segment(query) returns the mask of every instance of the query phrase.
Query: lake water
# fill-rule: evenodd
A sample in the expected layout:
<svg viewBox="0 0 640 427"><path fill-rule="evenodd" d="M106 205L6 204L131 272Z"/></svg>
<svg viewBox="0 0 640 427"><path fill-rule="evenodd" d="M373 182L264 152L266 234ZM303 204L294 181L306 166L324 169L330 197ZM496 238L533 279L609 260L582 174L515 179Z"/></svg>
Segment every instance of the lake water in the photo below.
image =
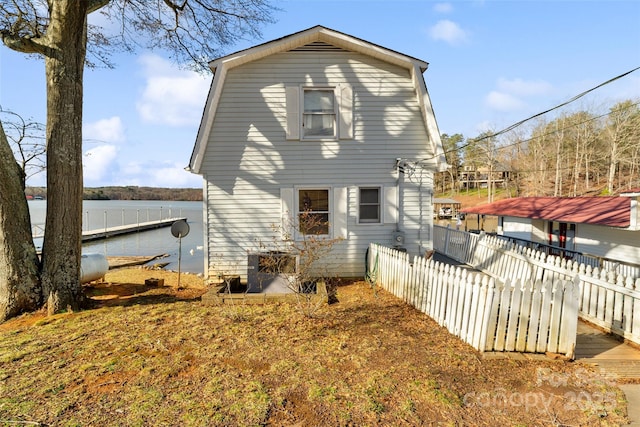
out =
<svg viewBox="0 0 640 427"><path fill-rule="evenodd" d="M204 272L203 233L203 202L163 201L127 201L113 200L105 201L85 200L83 204L83 231L96 230L103 230L107 227L141 223L154 220L185 217L189 226L189 234L181 239L173 237L170 227L138 232L112 238L83 243L83 253L99 253L108 256L152 256L166 254L170 256L153 262L169 262L165 269L177 271L181 244L181 253L180 268L182 272L199 273ZM46 210L46 200L29 200L32 227L34 235L41 235L45 226ZM37 249L41 249L42 238L34 238Z"/></svg>

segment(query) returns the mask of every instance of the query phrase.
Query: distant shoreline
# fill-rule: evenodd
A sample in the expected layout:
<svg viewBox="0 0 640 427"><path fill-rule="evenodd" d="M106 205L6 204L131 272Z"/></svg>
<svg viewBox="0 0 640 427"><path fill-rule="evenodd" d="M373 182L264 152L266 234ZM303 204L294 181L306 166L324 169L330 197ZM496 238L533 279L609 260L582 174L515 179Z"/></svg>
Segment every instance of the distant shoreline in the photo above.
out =
<svg viewBox="0 0 640 427"><path fill-rule="evenodd" d="M84 188L83 200L143 200L176 201L203 201L202 188L174 188L152 187L124 186L108 186L106 187L90 187ZM47 191L46 187L25 187L25 195L28 200L43 200L47 198Z"/></svg>

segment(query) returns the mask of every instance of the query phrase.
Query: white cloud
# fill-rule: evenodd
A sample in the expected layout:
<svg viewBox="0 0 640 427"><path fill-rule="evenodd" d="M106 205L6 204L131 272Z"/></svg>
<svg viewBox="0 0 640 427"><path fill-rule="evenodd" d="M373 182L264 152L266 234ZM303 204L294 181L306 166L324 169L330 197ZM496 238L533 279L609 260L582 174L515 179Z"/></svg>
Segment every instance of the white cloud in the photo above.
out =
<svg viewBox="0 0 640 427"><path fill-rule="evenodd" d="M504 78L500 78L497 83L498 89L502 91L521 96L542 95L550 93L552 89L552 85L544 80L528 81L518 78L510 80Z"/></svg>
<svg viewBox="0 0 640 427"><path fill-rule="evenodd" d="M463 43L468 40L468 33L461 28L458 24L449 20L441 20L429 29L429 36L436 40L441 40L454 45Z"/></svg>
<svg viewBox="0 0 640 427"><path fill-rule="evenodd" d="M100 142L123 142L125 139L124 127L120 117L115 116L107 119L103 119L93 123L85 124L83 127L83 138L87 140L96 140Z"/></svg>
<svg viewBox="0 0 640 427"><path fill-rule="evenodd" d="M133 176L142 174L142 172L146 169L144 168L153 167L150 165L146 165L146 166L139 162L133 161L132 162L128 162L123 169L124 169L125 174Z"/></svg>
<svg viewBox="0 0 640 427"><path fill-rule="evenodd" d="M434 6L434 11L438 12L439 13L450 13L453 9L453 7L451 3L436 3Z"/></svg>
<svg viewBox="0 0 640 427"><path fill-rule="evenodd" d="M117 146L105 144L93 148L85 152L83 160L84 179L85 185L96 185L100 186L102 181L109 178L113 174L115 166L114 166L118 151Z"/></svg>
<svg viewBox="0 0 640 427"><path fill-rule="evenodd" d="M524 109L527 105L526 98L547 95L552 92L553 86L549 83L542 80L537 80L529 81L518 78L513 79L499 78L496 84L497 88L489 93L485 99L485 105L494 110L504 112L515 111Z"/></svg>
<svg viewBox="0 0 640 427"><path fill-rule="evenodd" d="M491 91L487 96L485 100L485 104L492 109L505 112L510 111L518 110L524 107L525 103L518 98L510 94L502 92L495 91Z"/></svg>
<svg viewBox="0 0 640 427"><path fill-rule="evenodd" d="M177 69L168 61L156 55L143 55L140 60L146 80L146 84L141 97L136 104L138 112L144 121L157 124L164 124L172 126L178 126L197 125L201 118L204 104L209 88L209 79L202 75L191 71Z"/></svg>
<svg viewBox="0 0 640 427"><path fill-rule="evenodd" d="M184 170L185 165L173 164L151 170L152 182L156 183L153 185L160 187L180 188L187 187L198 187L202 185L202 177L191 173Z"/></svg>
<svg viewBox="0 0 640 427"><path fill-rule="evenodd" d="M202 186L202 177L191 173L184 170L187 164L165 162L159 163L149 163L132 161L123 166L119 178L126 185L141 185L155 187L182 188L197 188Z"/></svg>

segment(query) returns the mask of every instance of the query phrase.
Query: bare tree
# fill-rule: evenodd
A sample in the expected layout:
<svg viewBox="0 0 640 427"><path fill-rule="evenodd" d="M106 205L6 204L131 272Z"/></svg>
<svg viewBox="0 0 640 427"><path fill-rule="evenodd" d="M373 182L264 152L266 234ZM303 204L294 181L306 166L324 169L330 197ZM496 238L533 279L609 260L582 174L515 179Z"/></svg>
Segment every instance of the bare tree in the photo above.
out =
<svg viewBox="0 0 640 427"><path fill-rule="evenodd" d="M194 68L204 69L208 60L220 54L219 47L229 45L243 37L257 37L261 25L272 21L271 13L274 9L264 0L107 0L11 0L0 3L0 36L5 46L19 52L44 58L47 93L46 139L47 143L47 212L41 270L35 260L16 257L5 260L12 265L29 262L38 274L49 313L81 307L82 299L80 276L82 202L83 185L82 164L83 74L86 65L96 65L87 58L95 58L109 66L108 53L112 48L134 49L143 46L165 50L177 61L189 60ZM88 25L88 15L99 10L114 24L112 30ZM1 199L4 210L22 202L23 192L7 192L8 196ZM2 179L0 193L4 194L12 184ZM26 245L31 238L30 233L22 233ZM0 294L13 291L2 288ZM27 220L22 226L29 231Z"/></svg>
<svg viewBox="0 0 640 427"><path fill-rule="evenodd" d="M479 165L487 170L486 176L487 182L487 197L488 203L493 202L494 194L494 172L496 168L497 156L496 138L493 131L485 131L477 137L469 142L465 149L465 164L472 163L477 170ZM484 173L481 177L484 178Z"/></svg>
<svg viewBox="0 0 640 427"><path fill-rule="evenodd" d="M595 127L594 115L586 110L582 110L562 117L562 129L560 133L562 140L561 146L564 152L562 156L567 161L566 169L571 180L571 188L568 192L570 196L578 196L588 190L588 172L590 148L594 146L599 133ZM573 159L573 164L569 167L569 159Z"/></svg>
<svg viewBox="0 0 640 427"><path fill-rule="evenodd" d="M526 195L539 196L545 194L545 185L547 181L547 174L549 162L549 153L547 149L547 137L545 130L547 126L547 122L540 119L533 126L530 137L525 148L521 154L523 158L523 163L527 166L523 168L523 175L527 176L528 187L526 191Z"/></svg>
<svg viewBox="0 0 640 427"><path fill-rule="evenodd" d="M491 133L485 133L474 139L468 139L463 151L465 165L477 171L480 167L489 169L498 162L509 166L510 184L516 184L516 194L539 196L545 195L564 196L577 196L596 191L614 194L618 191L638 187L640 181L640 100L620 101L608 109L608 113L600 112L601 108L585 107L576 112L564 112L550 121L540 118L527 129L512 130L508 133L498 132L500 140L506 144L497 144L498 138L491 137ZM437 185L442 186L445 175L441 174ZM450 137L442 135L443 144ZM492 195L491 187L487 184L489 188L489 201ZM490 179L489 173L485 178Z"/></svg>
<svg viewBox="0 0 640 427"><path fill-rule="evenodd" d="M24 191L27 179L45 170L45 157L46 147L44 133L45 132L44 125L35 121L30 120L26 120L20 115L12 111L4 110L0 105L0 121L3 125L7 140L22 171L23 179L22 186Z"/></svg>
<svg viewBox="0 0 640 427"><path fill-rule="evenodd" d="M42 301L42 295L39 280L39 261L31 235L30 216L27 201L24 195L24 171L15 160L12 150L0 120L0 182L2 186L0 193L0 322L24 311L34 310L39 307Z"/></svg>
<svg viewBox="0 0 640 427"><path fill-rule="evenodd" d="M614 192L615 182L615 178L620 169L620 165L626 159L633 158L635 151L637 159L638 143L640 136L640 108L629 100L615 105L611 108L608 122L604 132L606 144L608 148L607 156L608 160L607 190L610 195ZM635 168L632 164L630 168Z"/></svg>
<svg viewBox="0 0 640 427"><path fill-rule="evenodd" d="M451 167L446 171L437 173L435 177L436 183L436 188L440 186L443 193L447 191L447 186L446 182L448 176L451 182L450 191L455 192L458 188L458 176L461 163L461 158L459 148L464 140L463 134L453 134L455 135L442 134L441 138L447 162Z"/></svg>
<svg viewBox="0 0 640 427"><path fill-rule="evenodd" d="M507 175L503 176L504 181L504 187L509 197L519 197L523 192L524 183L522 179L529 167L529 161L525 158L526 138L524 131L517 130L502 138L506 140L506 145L499 148L498 155L499 161L506 166Z"/></svg>

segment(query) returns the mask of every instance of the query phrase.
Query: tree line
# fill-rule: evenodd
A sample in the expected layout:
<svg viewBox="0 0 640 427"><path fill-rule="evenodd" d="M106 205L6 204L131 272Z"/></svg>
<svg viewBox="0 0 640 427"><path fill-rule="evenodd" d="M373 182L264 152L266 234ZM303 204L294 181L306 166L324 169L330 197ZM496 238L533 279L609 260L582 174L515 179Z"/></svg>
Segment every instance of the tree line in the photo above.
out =
<svg viewBox="0 0 640 427"><path fill-rule="evenodd" d="M106 186L102 187L83 188L83 200L156 200L179 201L203 201L202 188L167 188L139 186ZM44 187L25 187L25 195L29 198L47 198L47 189Z"/></svg>
<svg viewBox="0 0 640 427"><path fill-rule="evenodd" d="M568 113L563 113L551 119L540 118L526 127L522 127L506 133L487 131L474 138L465 139L462 134L443 134L441 138L450 169L436 175L436 191L456 193L461 187L460 174L464 167L473 170L482 168L491 176L500 171L505 179L503 187L511 197L532 196L559 196L572 197L584 195L614 195L629 189L640 188L640 100L629 99L615 104L602 113L586 109ZM490 184L489 192L495 189Z"/></svg>

